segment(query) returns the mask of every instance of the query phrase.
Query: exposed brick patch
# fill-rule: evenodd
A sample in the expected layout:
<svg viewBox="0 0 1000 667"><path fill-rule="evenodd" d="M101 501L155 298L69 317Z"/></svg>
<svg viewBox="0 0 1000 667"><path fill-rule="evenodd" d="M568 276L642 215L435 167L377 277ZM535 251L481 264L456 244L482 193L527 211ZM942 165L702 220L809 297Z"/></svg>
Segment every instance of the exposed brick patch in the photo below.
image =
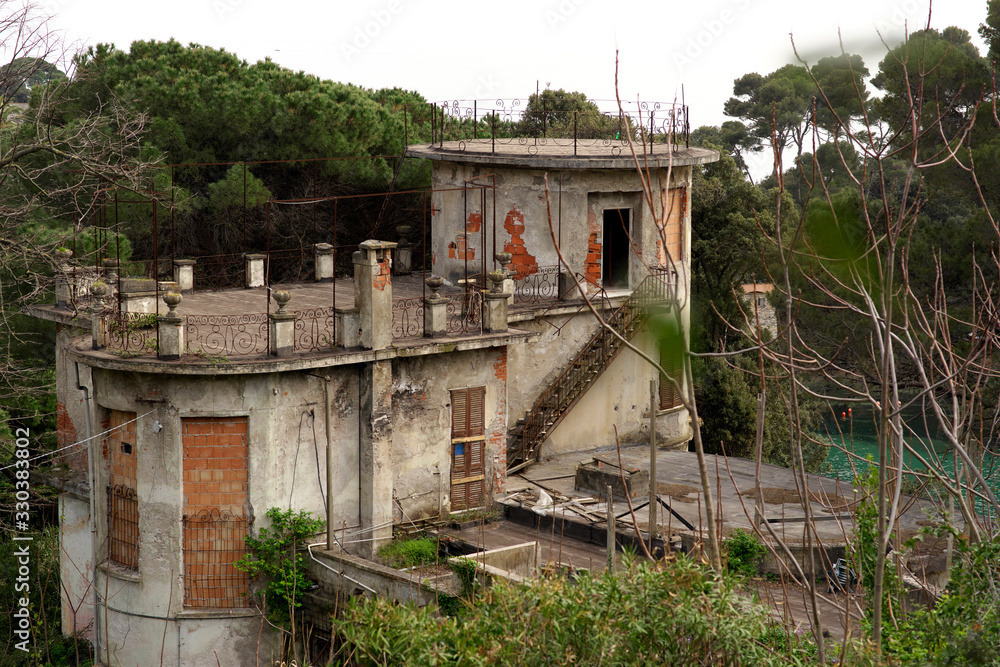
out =
<svg viewBox="0 0 1000 667"><path fill-rule="evenodd" d="M492 485L494 494L502 492L505 486L506 476L506 446L507 442L506 423L506 391L508 372L508 356L506 346L497 350L493 367L495 376L498 381L496 423L497 427L490 434L489 451L494 455L496 463L493 467L493 476Z"/></svg>
<svg viewBox="0 0 1000 667"><path fill-rule="evenodd" d="M594 287L600 287L602 268L601 263L602 257L602 246L599 232L591 231L588 240L588 251L585 264L585 277L588 284Z"/></svg>
<svg viewBox="0 0 1000 667"><path fill-rule="evenodd" d="M65 406L62 402L57 401L57 435L59 446L64 447L77 442L78 438L77 432ZM80 446L73 449L64 460L71 470L82 472L88 469L86 451L85 446Z"/></svg>
<svg viewBox="0 0 1000 667"><path fill-rule="evenodd" d="M475 247L468 247L467 234L460 234L456 236L456 241L449 245L449 258L463 260L475 260Z"/></svg>
<svg viewBox="0 0 1000 667"><path fill-rule="evenodd" d="M524 215L515 205L507 214L504 223L504 228L510 235L510 241L504 246L505 252L512 253L512 260L511 265L515 279L521 279L538 272L538 265L535 257L528 252L522 237L525 230Z"/></svg>
<svg viewBox="0 0 1000 667"><path fill-rule="evenodd" d="M599 291L601 285L602 231L603 233L602 223L598 218L598 206L592 201L588 207L587 221L588 225L588 242L587 253L584 265L584 277L590 294Z"/></svg>
<svg viewBox="0 0 1000 667"><path fill-rule="evenodd" d="M379 270L373 279L373 287L383 292L386 285L390 284L391 280L390 276L391 272L391 264L388 257L386 257L378 261Z"/></svg>
<svg viewBox="0 0 1000 667"><path fill-rule="evenodd" d="M688 195L686 186L669 189L667 200L667 210L664 215L665 221L665 228L662 233L666 240L667 251L674 262L680 262L682 255L682 237L683 223L686 217L688 202ZM666 261L665 255L661 261L664 265Z"/></svg>
<svg viewBox="0 0 1000 667"><path fill-rule="evenodd" d="M482 222L482 214L474 212L469 215L466 225L466 233L477 233L480 231Z"/></svg>

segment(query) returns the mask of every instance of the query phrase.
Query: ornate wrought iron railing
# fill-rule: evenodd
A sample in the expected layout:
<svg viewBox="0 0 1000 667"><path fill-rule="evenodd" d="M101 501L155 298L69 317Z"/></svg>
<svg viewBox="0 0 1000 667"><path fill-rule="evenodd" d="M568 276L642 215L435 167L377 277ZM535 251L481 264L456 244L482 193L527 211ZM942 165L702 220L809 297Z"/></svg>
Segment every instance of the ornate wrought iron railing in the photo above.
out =
<svg viewBox="0 0 1000 667"><path fill-rule="evenodd" d="M391 330L393 340L423 336L423 325L424 299L419 297L413 298L395 299L392 304L392 325Z"/></svg>
<svg viewBox="0 0 1000 667"><path fill-rule="evenodd" d="M541 445L609 365L624 346L621 340L607 329L612 329L626 340L630 340L642 324L653 307L669 302L672 289L676 282L676 274L669 271L657 271L645 279L623 304L606 319L607 326L602 326L558 377L544 390L525 418L523 425L514 431L508 441L508 475L536 461Z"/></svg>
<svg viewBox="0 0 1000 667"><path fill-rule="evenodd" d="M198 355L218 356L268 354L268 332L269 324L266 312L237 315L186 315L187 352Z"/></svg>
<svg viewBox="0 0 1000 667"><path fill-rule="evenodd" d="M154 313L143 313L123 312L115 310L108 310L104 317L104 322L106 337L106 347L110 351L129 356L156 355L158 351L158 340L157 317Z"/></svg>
<svg viewBox="0 0 1000 667"><path fill-rule="evenodd" d="M540 267L532 273L522 276L514 276L514 303L538 303L559 299L559 285L560 265Z"/></svg>
<svg viewBox="0 0 1000 667"><path fill-rule="evenodd" d="M408 105L407 113L420 116L429 112L431 127L431 144L442 144L446 141L458 141L461 149L470 148L474 145L484 146L495 152L498 146L521 145L529 154L546 145L573 147L574 154L580 148L599 149L613 155L630 154L629 144L641 144L637 150L652 153L657 146L664 146L674 150L689 146L690 130L689 108L685 105L652 101L592 101L591 111L564 111L547 108L545 100L530 104L520 99L446 100L425 105Z"/></svg>
<svg viewBox="0 0 1000 667"><path fill-rule="evenodd" d="M480 290L468 287L464 293L446 295L449 301L446 307L447 319L447 333L451 334L472 333L482 333L482 318L483 296Z"/></svg>
<svg viewBox="0 0 1000 667"><path fill-rule="evenodd" d="M295 312L294 334L293 349L297 351L312 351L328 349L336 345L336 323L335 312L333 308L314 308Z"/></svg>

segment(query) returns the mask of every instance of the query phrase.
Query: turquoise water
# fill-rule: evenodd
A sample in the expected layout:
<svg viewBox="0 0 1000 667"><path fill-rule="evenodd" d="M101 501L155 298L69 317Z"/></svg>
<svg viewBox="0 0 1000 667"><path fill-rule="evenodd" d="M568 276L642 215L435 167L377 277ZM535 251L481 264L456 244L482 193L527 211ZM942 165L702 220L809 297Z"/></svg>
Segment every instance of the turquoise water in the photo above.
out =
<svg viewBox="0 0 1000 667"><path fill-rule="evenodd" d="M841 416L849 409L847 404L841 406L833 405L836 417L830 414L824 422L823 428L837 447L831 447L822 473L843 480L853 480L855 474L864 474L869 466L863 459L870 456L873 461L878 461L878 430L870 407L851 404L851 415ZM904 409L903 418L914 434L906 439L924 459L952 474L954 470L954 456L951 446L940 437L940 430L929 415L926 421L919 405ZM994 493L1000 498L1000 457L987 453L983 457L981 471ZM916 456L908 452L903 456L906 468L919 471L925 467ZM985 513L985 504L977 501L977 510Z"/></svg>

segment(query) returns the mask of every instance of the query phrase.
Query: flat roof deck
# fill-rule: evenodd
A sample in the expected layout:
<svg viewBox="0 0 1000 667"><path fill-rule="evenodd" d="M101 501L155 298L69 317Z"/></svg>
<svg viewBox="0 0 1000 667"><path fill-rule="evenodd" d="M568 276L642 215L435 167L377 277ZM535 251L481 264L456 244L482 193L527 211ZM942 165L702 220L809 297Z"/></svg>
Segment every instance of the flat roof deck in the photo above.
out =
<svg viewBox="0 0 1000 667"><path fill-rule="evenodd" d="M636 170L636 158L642 167L651 167L686 166L716 162L719 158L718 151L696 147L687 147L677 144L655 143L643 145L639 143L631 144L627 141L583 139L575 141L571 138L486 138L445 141L440 143L411 145L407 147L406 156L435 160L544 169L617 169Z"/></svg>

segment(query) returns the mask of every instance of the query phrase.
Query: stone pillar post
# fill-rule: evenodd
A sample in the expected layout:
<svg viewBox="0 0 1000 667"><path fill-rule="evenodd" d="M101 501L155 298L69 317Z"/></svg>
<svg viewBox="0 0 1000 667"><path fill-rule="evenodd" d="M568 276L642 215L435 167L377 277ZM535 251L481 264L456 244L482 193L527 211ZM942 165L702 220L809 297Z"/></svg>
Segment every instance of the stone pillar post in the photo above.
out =
<svg viewBox="0 0 1000 667"><path fill-rule="evenodd" d="M294 323L296 318L296 314L283 310L291 297L290 292L283 290L275 290L271 295L280 308L276 313L269 314L269 324L270 328L269 337L269 351L271 355L282 357L291 355L294 350Z"/></svg>
<svg viewBox="0 0 1000 667"><path fill-rule="evenodd" d="M119 262L115 259L105 259L101 261L104 269L104 280L109 289L109 294L113 294L117 288L119 273Z"/></svg>
<svg viewBox="0 0 1000 667"><path fill-rule="evenodd" d="M177 360L182 356L186 348L186 333L184 325L184 318L177 313L176 309L182 299L182 295L178 292L168 292L162 297L168 308L168 313L160 317L158 323L158 357L163 360Z"/></svg>
<svg viewBox="0 0 1000 667"><path fill-rule="evenodd" d="M259 254L245 254L245 282L247 288L262 287L265 283L265 279L264 262L267 255Z"/></svg>
<svg viewBox="0 0 1000 667"><path fill-rule="evenodd" d="M335 310L336 341L337 345L344 347L356 347L360 346L360 330L359 311L356 307L346 308L337 307Z"/></svg>
<svg viewBox="0 0 1000 667"><path fill-rule="evenodd" d="M512 295L502 291L507 278L504 270L498 270L489 274L489 278L493 285L493 289L484 295L485 305L485 315L483 325L484 330L493 333L504 332L508 331L508 300Z"/></svg>
<svg viewBox="0 0 1000 667"><path fill-rule="evenodd" d="M313 245L314 253L314 276L316 282L329 282L333 281L335 277L334 264L334 247L326 243L318 243Z"/></svg>
<svg viewBox="0 0 1000 667"><path fill-rule="evenodd" d="M96 350L103 349L106 345L106 333L104 315L105 306L104 303L104 298L108 291L108 285L102 281L95 281L90 287L90 291L92 298L92 304L88 311L91 317L92 329L92 348Z"/></svg>
<svg viewBox="0 0 1000 667"><path fill-rule="evenodd" d="M383 360L366 364L361 373L360 436L360 516L362 537L370 539L359 543L362 556L370 557L376 553L378 548L392 539L393 502L392 419L392 374L391 361Z"/></svg>
<svg viewBox="0 0 1000 667"><path fill-rule="evenodd" d="M443 284L443 278L433 275L425 279L425 283L431 290L431 295L424 298L424 337L437 337L447 335L447 307L448 299L439 295L438 291Z"/></svg>
<svg viewBox="0 0 1000 667"><path fill-rule="evenodd" d="M69 262L73 255L71 250L64 248L59 248L55 252L57 267L56 266L55 294L57 307L66 307L73 301L73 286L72 275L73 269Z"/></svg>
<svg viewBox="0 0 1000 667"><path fill-rule="evenodd" d="M383 349L391 344L392 302L391 271L392 266L391 251L397 247L397 243L369 240L359 244L359 250L353 254L355 276L356 305L359 311L361 335L360 344L364 349Z"/></svg>
<svg viewBox="0 0 1000 667"><path fill-rule="evenodd" d="M194 279L193 268L197 260L189 259L173 260L173 270L174 280L178 285L181 292L188 292L193 290L194 286Z"/></svg>

